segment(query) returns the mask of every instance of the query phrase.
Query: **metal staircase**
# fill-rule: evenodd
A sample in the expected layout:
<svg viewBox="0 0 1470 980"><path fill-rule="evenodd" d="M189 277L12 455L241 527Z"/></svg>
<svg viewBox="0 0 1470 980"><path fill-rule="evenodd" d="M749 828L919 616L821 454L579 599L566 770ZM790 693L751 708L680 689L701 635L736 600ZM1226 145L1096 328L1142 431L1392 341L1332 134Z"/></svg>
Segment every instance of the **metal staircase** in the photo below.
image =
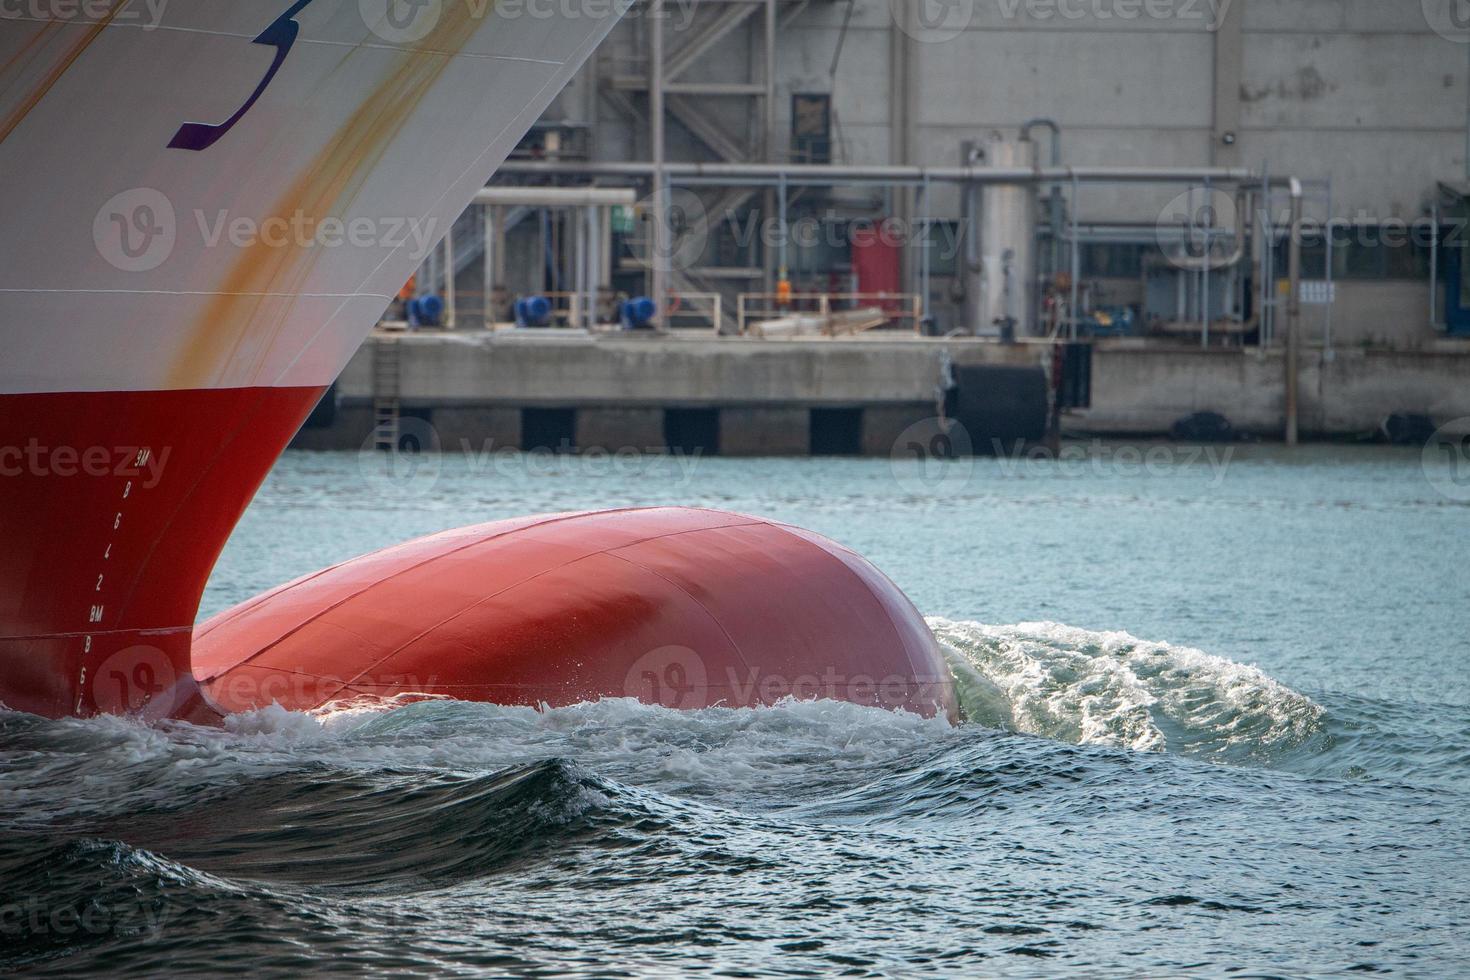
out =
<svg viewBox="0 0 1470 980"><path fill-rule="evenodd" d="M780 139L775 129L775 83L773 75L776 37L791 26L809 6L810 0L725 0L721 2L695 2L691 28L669 39L673 46L659 72L647 61L613 65L599 64L600 85L607 99L638 125L650 125L646 97L656 85L662 89L668 119L683 130L710 160L727 163L774 161ZM769 268L695 266L672 271L667 282L676 293L720 293L727 309L733 309L735 296L769 275ZM744 214L760 193L753 188L697 189L704 208L690 231L709 240L718 235L728 216ZM753 59L746 77L714 78L701 68L711 51L724 44L765 49L761 57ZM723 126L717 107L730 105L734 99L744 101L747 126ZM710 316L708 301L691 300L690 308Z"/></svg>
<svg viewBox="0 0 1470 980"><path fill-rule="evenodd" d="M400 351L398 338L390 335L376 335L372 341L372 385L374 412L373 440L377 451L395 452L399 449L401 409L400 400Z"/></svg>

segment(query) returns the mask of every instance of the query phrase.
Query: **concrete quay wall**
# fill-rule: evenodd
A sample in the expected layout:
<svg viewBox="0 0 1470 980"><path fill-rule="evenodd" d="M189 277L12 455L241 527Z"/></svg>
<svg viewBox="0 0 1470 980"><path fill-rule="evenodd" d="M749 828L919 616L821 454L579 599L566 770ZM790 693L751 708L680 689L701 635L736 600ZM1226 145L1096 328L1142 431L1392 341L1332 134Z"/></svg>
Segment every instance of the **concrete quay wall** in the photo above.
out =
<svg viewBox="0 0 1470 980"><path fill-rule="evenodd" d="M393 344L393 387L403 416L428 424L444 446L657 450L678 447L728 455L891 454L910 428L943 412L964 422L973 445L983 451L1002 441L1040 441L1046 421L1046 346L957 339L880 337L791 341L524 332L492 334L477 332L377 336L356 354L324 407L294 443L305 448L354 449L371 442L383 380L381 343ZM1090 406L1065 413L1062 433L1149 437L1165 436L1178 420L1203 411L1223 415L1237 431L1271 439L1284 431L1285 362L1282 350L1210 349L1121 341L1098 341L1091 359ZM1470 345L1443 344L1422 350L1304 349L1300 374L1301 430L1307 438L1355 438L1373 433L1392 414L1424 415L1440 424L1470 416Z"/></svg>

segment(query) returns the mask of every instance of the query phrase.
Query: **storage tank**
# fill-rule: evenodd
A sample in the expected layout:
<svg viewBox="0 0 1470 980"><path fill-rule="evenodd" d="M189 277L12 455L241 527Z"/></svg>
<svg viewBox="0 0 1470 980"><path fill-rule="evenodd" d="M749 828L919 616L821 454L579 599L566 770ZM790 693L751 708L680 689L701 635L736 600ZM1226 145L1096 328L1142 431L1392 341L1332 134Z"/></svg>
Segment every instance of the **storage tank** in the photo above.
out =
<svg viewBox="0 0 1470 980"><path fill-rule="evenodd" d="M1034 301L1036 277L1035 232L1035 188L1027 185L986 185L967 190L972 226L980 232L970 237L972 243L967 260L967 294L973 332L984 334L1004 333L1008 325L1018 337L1033 333L1036 321ZM994 132L981 141L965 145L966 162L971 166L997 168L1035 168L1035 142L1008 139Z"/></svg>

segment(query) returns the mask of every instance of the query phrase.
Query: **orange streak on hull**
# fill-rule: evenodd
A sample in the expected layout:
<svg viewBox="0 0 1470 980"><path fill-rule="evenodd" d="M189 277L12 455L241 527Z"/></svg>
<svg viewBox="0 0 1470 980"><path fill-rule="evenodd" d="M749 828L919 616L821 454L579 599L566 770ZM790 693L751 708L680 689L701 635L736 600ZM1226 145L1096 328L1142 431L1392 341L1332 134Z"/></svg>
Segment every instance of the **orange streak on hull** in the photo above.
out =
<svg viewBox="0 0 1470 980"><path fill-rule="evenodd" d="M4 142L27 117L40 101L59 81L118 14L126 0L110 0L110 5L103 17L84 28L80 37L64 50L33 87L22 94L17 107L0 118L0 142ZM46 24L45 28L49 29L52 24Z"/></svg>
<svg viewBox="0 0 1470 980"><path fill-rule="evenodd" d="M264 219L276 218L288 222L299 213L316 221L349 213L365 181L380 164L382 156L480 25L468 8L457 4L446 7L438 25L422 45L400 53L397 65L385 80L365 97L323 150L291 184ZM170 371L169 384L177 388L214 384L227 365L238 362L247 343L258 349L256 369L269 346L265 340L276 337L290 320L282 311L280 297L300 294L323 250L301 243L279 248L260 240L246 249L191 329L190 342Z"/></svg>
<svg viewBox="0 0 1470 980"><path fill-rule="evenodd" d="M284 586L203 623L194 637L194 668L212 701L227 712L275 704L306 711L334 701L416 694L516 705L563 705L612 697L632 697L677 708L765 706L787 697L835 699L956 718L952 680L926 624L897 587L861 557L815 535L764 520L702 510L662 509L521 519L448 532L359 558Z"/></svg>

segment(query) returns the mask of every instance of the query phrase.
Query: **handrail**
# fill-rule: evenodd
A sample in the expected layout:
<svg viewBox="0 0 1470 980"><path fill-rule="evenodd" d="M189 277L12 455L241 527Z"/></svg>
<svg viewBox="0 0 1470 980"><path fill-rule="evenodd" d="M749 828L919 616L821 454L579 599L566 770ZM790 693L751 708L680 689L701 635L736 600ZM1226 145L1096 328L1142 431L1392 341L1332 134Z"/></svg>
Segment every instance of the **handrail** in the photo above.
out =
<svg viewBox="0 0 1470 980"><path fill-rule="evenodd" d="M856 312L875 305L891 320L911 320L915 334L921 332L923 319L922 298L918 293L876 292L812 292L784 294L771 292L745 292L737 295L737 325L740 336L749 336L752 320L769 320L811 314L827 320L837 313ZM815 308L801 308L804 304L815 304Z"/></svg>

